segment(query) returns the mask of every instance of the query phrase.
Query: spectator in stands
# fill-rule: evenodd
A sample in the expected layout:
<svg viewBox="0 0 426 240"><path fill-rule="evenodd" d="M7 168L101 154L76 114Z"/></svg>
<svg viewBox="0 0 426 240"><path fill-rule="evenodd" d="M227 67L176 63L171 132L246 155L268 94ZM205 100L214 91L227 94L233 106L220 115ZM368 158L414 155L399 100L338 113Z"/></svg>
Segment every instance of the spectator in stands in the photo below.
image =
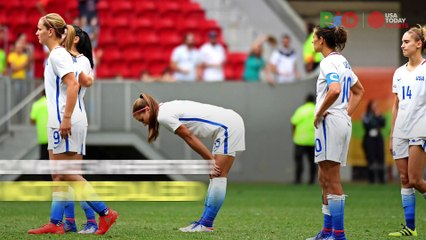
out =
<svg viewBox="0 0 426 240"><path fill-rule="evenodd" d="M48 133L47 129L48 117L47 102L44 90L41 97L37 101L33 103L30 115L30 120L32 125L36 125L37 133L37 137L39 146L40 160L49 160L48 145Z"/></svg>
<svg viewBox="0 0 426 240"><path fill-rule="evenodd" d="M319 64L323 57L321 53L315 52L312 42L313 40L313 30L315 26L314 24L308 22L307 27L308 36L304 44L303 50L303 54L304 58L306 72L310 72L314 71Z"/></svg>
<svg viewBox="0 0 426 240"><path fill-rule="evenodd" d="M289 46L291 41L290 35L284 34L282 38L282 47L274 51L270 59L268 64L266 78L269 83L273 85L277 83L283 83L292 82L296 79L300 77L298 72L296 63L297 59L297 55L295 50ZM274 75L276 75L276 80L274 76Z"/></svg>
<svg viewBox="0 0 426 240"><path fill-rule="evenodd" d="M154 82L155 80L155 78L154 78L150 75L148 70L144 69L146 70L142 70L140 77L140 80L143 82Z"/></svg>
<svg viewBox="0 0 426 240"><path fill-rule="evenodd" d="M256 82L260 81L260 74L265 65L265 61L262 57L263 46L262 48L263 43L267 40L268 36L260 36L252 45L249 54L245 62L245 66L243 74L243 79L248 82Z"/></svg>
<svg viewBox="0 0 426 240"><path fill-rule="evenodd" d="M93 18L97 18L97 4L98 0L78 0L79 4L79 7L80 17L86 17L88 23L90 23ZM90 34L89 35L90 37Z"/></svg>
<svg viewBox="0 0 426 240"><path fill-rule="evenodd" d="M30 43L27 40L27 35L24 33L20 33L17 39L17 42L20 42L24 47L24 51L25 53L28 57L28 63L26 71L27 73L27 78L31 78L34 77L34 46Z"/></svg>
<svg viewBox="0 0 426 240"><path fill-rule="evenodd" d="M5 29L1 24L0 26L0 77L1 77L8 74L6 72L7 67L6 50L7 49L3 49L3 47L5 44L7 40L6 38L5 40Z"/></svg>
<svg viewBox="0 0 426 240"><path fill-rule="evenodd" d="M171 60L170 67L174 72L174 77L176 81L197 81L197 69L200 62L200 54L198 50L195 46L195 39L193 33L189 33L184 36L184 43L176 47L173 51L171 55Z"/></svg>
<svg viewBox="0 0 426 240"><path fill-rule="evenodd" d="M28 60L28 56L25 52L25 44L21 41L16 41L13 50L8 54L7 60L9 68L10 77L12 81L13 93L13 100L14 98L13 106L15 106L27 96L28 90L27 73L26 73L28 66L29 62ZM17 114L17 122L20 123L24 122L22 111Z"/></svg>
<svg viewBox="0 0 426 240"><path fill-rule="evenodd" d="M218 41L218 33L215 31L210 31L208 35L209 37L209 42L203 45L200 50L201 55L200 76L202 71L202 80L209 82L224 81L224 75L223 66L226 60L226 57L224 48Z"/></svg>
<svg viewBox="0 0 426 240"><path fill-rule="evenodd" d="M163 71L160 79L159 80L159 81L164 82L175 82L176 80L170 68L168 67L166 67Z"/></svg>

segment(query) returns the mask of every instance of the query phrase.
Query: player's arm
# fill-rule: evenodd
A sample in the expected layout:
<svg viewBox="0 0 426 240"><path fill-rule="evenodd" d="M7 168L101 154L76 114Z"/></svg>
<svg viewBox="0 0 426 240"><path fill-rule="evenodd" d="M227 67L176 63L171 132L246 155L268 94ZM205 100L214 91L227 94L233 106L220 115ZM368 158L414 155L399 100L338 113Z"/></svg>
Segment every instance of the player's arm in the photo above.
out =
<svg viewBox="0 0 426 240"><path fill-rule="evenodd" d="M393 146L392 143L394 127L396 119L398 113L399 103L399 99L397 93L395 93L395 95L392 108L392 117L391 121L390 138L390 149L389 147L391 154L393 150Z"/></svg>
<svg viewBox="0 0 426 240"><path fill-rule="evenodd" d="M77 101L78 91L80 86L79 85L75 79L73 71L63 76L62 80L63 82L67 87L67 96L65 108L62 122L60 128L61 137L66 138L71 134L71 117Z"/></svg>
<svg viewBox="0 0 426 240"><path fill-rule="evenodd" d="M204 159L207 160L212 160L215 158L214 157L207 147L199 140L199 138L192 134L186 126L182 124L175 130L175 134L176 134L182 138L188 145Z"/></svg>
<svg viewBox="0 0 426 240"><path fill-rule="evenodd" d="M82 86L87 88L92 86L92 85L94 81L94 77L92 71L90 74L86 74L83 72L81 72L78 77L79 84Z"/></svg>
<svg viewBox="0 0 426 240"><path fill-rule="evenodd" d="M358 106L364 94L364 89L360 81L358 80L351 88L351 96L349 100L347 111L349 116L352 116L353 113Z"/></svg>
<svg viewBox="0 0 426 240"><path fill-rule="evenodd" d="M321 119L327 114L326 110L337 100L340 95L341 91L341 86L339 82L333 82L328 85L328 90L324 100L322 104L318 110L315 116L315 118L314 125L316 129Z"/></svg>

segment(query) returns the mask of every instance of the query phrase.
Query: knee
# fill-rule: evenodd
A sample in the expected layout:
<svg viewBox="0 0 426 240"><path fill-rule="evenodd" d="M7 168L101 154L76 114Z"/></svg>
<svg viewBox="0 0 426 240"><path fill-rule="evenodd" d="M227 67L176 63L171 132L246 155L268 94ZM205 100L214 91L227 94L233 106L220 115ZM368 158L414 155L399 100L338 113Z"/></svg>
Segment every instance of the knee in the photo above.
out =
<svg viewBox="0 0 426 240"><path fill-rule="evenodd" d="M55 181L62 181L63 180L62 175L57 174L53 174L55 175L52 175L52 180Z"/></svg>
<svg viewBox="0 0 426 240"><path fill-rule="evenodd" d="M400 174L401 185L402 184L404 186L411 185L411 183L407 174Z"/></svg>

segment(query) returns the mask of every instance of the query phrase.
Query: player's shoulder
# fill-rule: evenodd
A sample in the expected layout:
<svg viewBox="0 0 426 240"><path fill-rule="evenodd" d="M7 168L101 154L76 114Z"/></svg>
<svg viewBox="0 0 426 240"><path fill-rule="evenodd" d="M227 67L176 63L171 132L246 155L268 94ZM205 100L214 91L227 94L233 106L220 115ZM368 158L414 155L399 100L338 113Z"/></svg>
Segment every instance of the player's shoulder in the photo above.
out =
<svg viewBox="0 0 426 240"><path fill-rule="evenodd" d="M71 55L65 48L61 47L56 47L50 52L49 57L53 58L53 59L70 58L70 60L72 56Z"/></svg>
<svg viewBox="0 0 426 240"><path fill-rule="evenodd" d="M395 76L400 75L405 73L407 63L406 63L402 65L395 70L394 74Z"/></svg>

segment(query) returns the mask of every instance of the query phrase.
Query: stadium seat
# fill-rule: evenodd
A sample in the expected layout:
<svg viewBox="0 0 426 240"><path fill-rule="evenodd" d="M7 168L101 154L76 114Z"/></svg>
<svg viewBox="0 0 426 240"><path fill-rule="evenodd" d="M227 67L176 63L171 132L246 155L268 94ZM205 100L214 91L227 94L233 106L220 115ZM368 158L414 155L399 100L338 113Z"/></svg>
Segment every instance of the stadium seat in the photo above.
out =
<svg viewBox="0 0 426 240"><path fill-rule="evenodd" d="M154 20L157 18L158 12L157 7L154 1L143 1L137 0L139 1L133 1L134 7L137 17L144 17L149 18Z"/></svg>
<svg viewBox="0 0 426 240"><path fill-rule="evenodd" d="M125 1L110 1L110 11L112 11L112 14L113 16L118 18L127 17L131 16L133 13L133 7L131 2Z"/></svg>
<svg viewBox="0 0 426 240"><path fill-rule="evenodd" d="M181 3L181 9L183 13L183 18L186 19L202 20L205 18L205 14L203 9L202 9L198 3L192 2Z"/></svg>
<svg viewBox="0 0 426 240"><path fill-rule="evenodd" d="M155 60L157 61L152 61L148 63L148 72L153 76L161 76L164 71L168 66L168 61L162 60Z"/></svg>
<svg viewBox="0 0 426 240"><path fill-rule="evenodd" d="M172 18L177 20L180 19L181 15L181 10L179 4L175 2L169 1L163 1L165 2L160 2L162 3L158 5L158 9L160 13L160 17L163 18Z"/></svg>

